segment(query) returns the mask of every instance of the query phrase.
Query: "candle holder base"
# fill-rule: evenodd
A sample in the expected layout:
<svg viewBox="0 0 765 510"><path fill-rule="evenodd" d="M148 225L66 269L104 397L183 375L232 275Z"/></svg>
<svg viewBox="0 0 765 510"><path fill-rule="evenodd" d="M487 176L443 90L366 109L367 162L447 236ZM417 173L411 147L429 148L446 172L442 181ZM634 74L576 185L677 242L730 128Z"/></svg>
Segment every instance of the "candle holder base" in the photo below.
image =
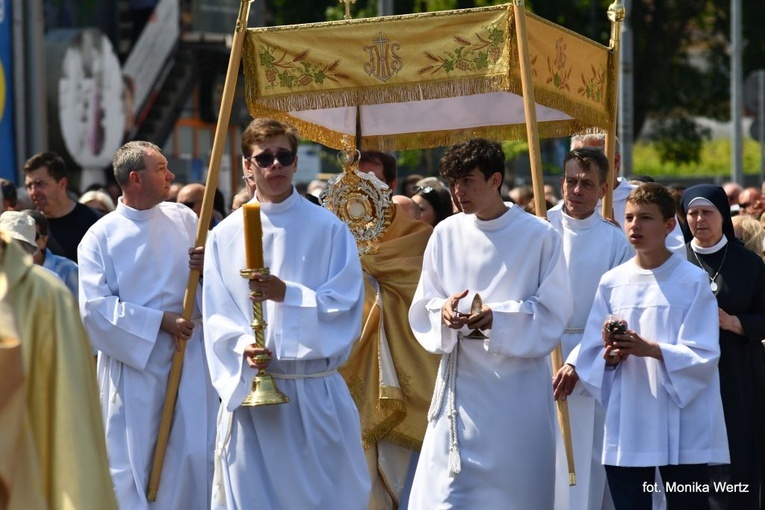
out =
<svg viewBox="0 0 765 510"><path fill-rule="evenodd" d="M244 407L250 407L266 405L272 405L289 403L289 398L277 388L273 376L263 369L252 380L251 390L241 405Z"/></svg>

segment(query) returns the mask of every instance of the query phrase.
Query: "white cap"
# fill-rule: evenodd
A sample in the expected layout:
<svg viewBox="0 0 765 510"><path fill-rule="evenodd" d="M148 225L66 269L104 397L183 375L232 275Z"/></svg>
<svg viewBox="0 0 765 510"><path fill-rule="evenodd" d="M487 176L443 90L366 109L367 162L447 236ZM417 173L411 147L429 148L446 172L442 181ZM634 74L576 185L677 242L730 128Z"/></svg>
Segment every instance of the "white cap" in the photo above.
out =
<svg viewBox="0 0 765 510"><path fill-rule="evenodd" d="M689 208L695 205L696 206L707 206L716 207L711 201L706 198L702 197L695 197L689 202L688 207Z"/></svg>
<svg viewBox="0 0 765 510"><path fill-rule="evenodd" d="M29 215L23 212L15 211L5 211L0 216L0 229L6 231L13 238L19 241L25 242L36 247L36 224L34 219Z"/></svg>

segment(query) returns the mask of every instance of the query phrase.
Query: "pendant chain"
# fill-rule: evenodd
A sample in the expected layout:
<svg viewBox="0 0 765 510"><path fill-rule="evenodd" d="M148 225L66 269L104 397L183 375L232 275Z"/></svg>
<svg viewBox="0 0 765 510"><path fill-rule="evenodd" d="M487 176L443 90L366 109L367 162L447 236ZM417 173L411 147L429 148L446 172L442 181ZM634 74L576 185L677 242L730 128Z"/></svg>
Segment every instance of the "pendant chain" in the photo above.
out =
<svg viewBox="0 0 765 510"><path fill-rule="evenodd" d="M720 265L716 273L712 277L707 274L710 279L710 284L714 286L713 291L716 290L717 285L715 281L721 270L724 264L727 254L728 248L728 244L726 244L724 255ZM693 253L699 265L702 269L705 269L695 250L691 250Z"/></svg>

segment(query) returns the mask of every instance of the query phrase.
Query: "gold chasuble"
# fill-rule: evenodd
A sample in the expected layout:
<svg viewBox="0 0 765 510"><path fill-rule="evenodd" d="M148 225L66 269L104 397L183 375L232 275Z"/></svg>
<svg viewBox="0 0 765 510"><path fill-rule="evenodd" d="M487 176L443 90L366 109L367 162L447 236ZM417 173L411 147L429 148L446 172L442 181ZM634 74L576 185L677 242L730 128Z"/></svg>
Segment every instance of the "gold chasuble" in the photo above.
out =
<svg viewBox="0 0 765 510"><path fill-rule="evenodd" d="M365 276L365 302L363 328L360 340L355 344L349 359L340 371L348 384L361 418L363 447L367 449L382 439L409 450L420 451L427 424L427 416L440 357L427 352L418 343L409 327L408 312L421 272L423 254L432 230L426 223L413 219L397 207L393 221L375 246L376 251L360 256Z"/></svg>
<svg viewBox="0 0 765 510"><path fill-rule="evenodd" d="M29 429L40 473L35 480L24 480L22 486L11 485L11 502L16 490L38 490L51 510L109 510L117 508L109 472L92 351L75 302L70 292L60 281L33 262L4 232L0 232L0 289L5 288L4 302L11 308L19 338L25 378L25 403ZM3 428L1 446L8 439ZM34 506L18 506L17 508L39 508ZM37 481L37 489L31 487L33 481Z"/></svg>
<svg viewBox="0 0 765 510"><path fill-rule="evenodd" d="M0 271L0 508L12 510L38 510L47 508L43 493L26 405L26 389L21 347L15 325L15 321L9 305L5 300L7 292L7 279Z"/></svg>

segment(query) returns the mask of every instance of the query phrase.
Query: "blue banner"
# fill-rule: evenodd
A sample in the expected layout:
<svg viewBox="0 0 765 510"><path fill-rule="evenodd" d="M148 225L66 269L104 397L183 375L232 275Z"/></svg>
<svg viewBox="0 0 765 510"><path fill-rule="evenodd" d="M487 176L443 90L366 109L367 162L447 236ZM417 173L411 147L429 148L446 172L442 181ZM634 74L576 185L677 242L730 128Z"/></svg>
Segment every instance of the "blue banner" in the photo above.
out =
<svg viewBox="0 0 765 510"><path fill-rule="evenodd" d="M13 74L11 45L12 33L11 0L0 0L0 176L16 182L16 169L15 146L13 110Z"/></svg>

